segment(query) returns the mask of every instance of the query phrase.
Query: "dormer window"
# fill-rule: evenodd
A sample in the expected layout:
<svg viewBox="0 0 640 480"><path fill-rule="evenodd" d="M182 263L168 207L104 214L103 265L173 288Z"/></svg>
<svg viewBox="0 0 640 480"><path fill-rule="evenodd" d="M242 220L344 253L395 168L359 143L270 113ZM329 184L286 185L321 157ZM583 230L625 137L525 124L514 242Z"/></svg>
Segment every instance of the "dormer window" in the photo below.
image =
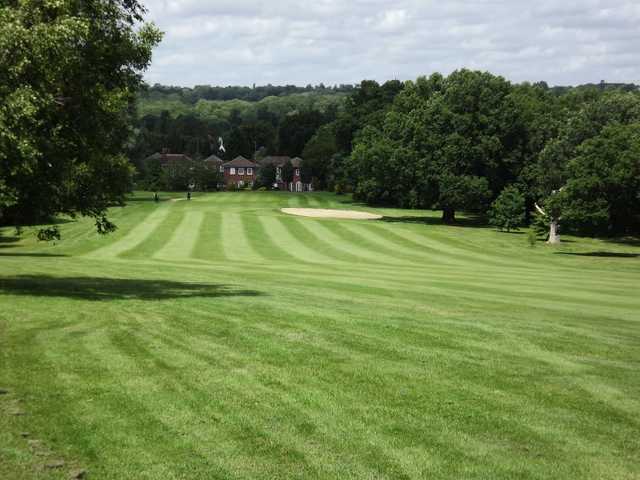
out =
<svg viewBox="0 0 640 480"><path fill-rule="evenodd" d="M238 175L244 175L245 173L245 169L243 168L239 168L238 171Z"/></svg>
<svg viewBox="0 0 640 480"><path fill-rule="evenodd" d="M246 171L247 175L253 175L253 169L251 168L247 168Z"/></svg>
<svg viewBox="0 0 640 480"><path fill-rule="evenodd" d="M295 176L299 176L300 174L300 169L295 169Z"/></svg>
<svg viewBox="0 0 640 480"><path fill-rule="evenodd" d="M235 175L236 173L236 169L233 167L230 168L230 173L231 175Z"/></svg>

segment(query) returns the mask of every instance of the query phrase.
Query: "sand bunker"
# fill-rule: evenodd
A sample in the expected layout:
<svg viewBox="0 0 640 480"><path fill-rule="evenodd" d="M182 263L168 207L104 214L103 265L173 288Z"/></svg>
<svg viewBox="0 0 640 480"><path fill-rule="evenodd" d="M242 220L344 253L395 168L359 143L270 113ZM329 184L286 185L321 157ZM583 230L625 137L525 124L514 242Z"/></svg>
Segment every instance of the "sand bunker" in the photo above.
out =
<svg viewBox="0 0 640 480"><path fill-rule="evenodd" d="M381 215L364 212L349 210L335 210L327 209L305 208L284 208L280 210L287 214L302 216L306 217L323 218L352 219L368 220L381 219Z"/></svg>

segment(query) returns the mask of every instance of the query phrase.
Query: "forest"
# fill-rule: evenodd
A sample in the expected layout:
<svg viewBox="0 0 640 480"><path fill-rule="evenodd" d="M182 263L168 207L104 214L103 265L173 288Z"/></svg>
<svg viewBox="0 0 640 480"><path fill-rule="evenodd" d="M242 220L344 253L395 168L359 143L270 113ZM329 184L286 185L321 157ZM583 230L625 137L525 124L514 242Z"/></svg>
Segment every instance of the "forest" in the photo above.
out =
<svg viewBox="0 0 640 480"><path fill-rule="evenodd" d="M494 74L463 69L446 76L436 74L405 82L394 80L381 84L367 79L356 86L314 87L196 87L192 89L158 86L149 87L138 96L138 118L130 153L140 172L145 172L144 157L164 148L174 153L186 153L196 160L218 152L217 137L225 139L227 160L239 155L251 158L274 154L303 157L303 174L312 180L316 189L353 193L355 198L370 205L442 209L443 222L455 222L458 211L487 215L498 228L509 229L528 222L551 227L550 235L559 227L587 234L624 235L639 231L640 197L640 92L635 85L602 83L572 87L549 87L545 82L514 84Z"/></svg>

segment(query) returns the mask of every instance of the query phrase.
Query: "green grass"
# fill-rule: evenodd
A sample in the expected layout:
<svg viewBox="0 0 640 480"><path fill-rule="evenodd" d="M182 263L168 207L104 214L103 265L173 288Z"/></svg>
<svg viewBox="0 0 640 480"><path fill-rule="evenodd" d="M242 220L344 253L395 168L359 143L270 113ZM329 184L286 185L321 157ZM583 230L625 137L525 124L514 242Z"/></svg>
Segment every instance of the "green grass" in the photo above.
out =
<svg viewBox="0 0 640 480"><path fill-rule="evenodd" d="M559 247L528 246L525 234L503 234L467 221L460 226L440 226L437 212L363 209L382 212L386 220L373 222L289 217L278 211L283 206L354 208L347 198L324 194L240 193L199 195L190 201L152 203L149 195L138 194L126 208L112 211L119 230L111 236L99 237L88 220L62 223L63 240L54 244L37 244L31 231L19 240L6 228L0 238L0 386L10 393L0 396L0 479L67 478L71 468L86 468L94 479L267 479L284 478L387 479L640 479L640 250L637 244L573 238ZM66 461L62 469L47 469L42 466L55 458Z"/></svg>

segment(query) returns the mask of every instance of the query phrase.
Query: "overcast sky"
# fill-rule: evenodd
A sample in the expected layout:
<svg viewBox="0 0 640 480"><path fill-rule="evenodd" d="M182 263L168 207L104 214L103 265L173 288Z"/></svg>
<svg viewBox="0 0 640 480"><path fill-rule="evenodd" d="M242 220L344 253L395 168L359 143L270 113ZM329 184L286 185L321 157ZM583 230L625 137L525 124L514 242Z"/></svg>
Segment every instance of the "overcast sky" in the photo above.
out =
<svg viewBox="0 0 640 480"><path fill-rule="evenodd" d="M164 41L155 53L153 63L146 76L147 82L186 86L201 84L224 85L280 84L357 83L363 79L411 79L437 71L445 74L462 67L492 71L516 82L545 80L553 86L601 81L640 83L640 0L314 0L302 1L280 0L143 0L149 11L148 15L165 33Z"/></svg>

